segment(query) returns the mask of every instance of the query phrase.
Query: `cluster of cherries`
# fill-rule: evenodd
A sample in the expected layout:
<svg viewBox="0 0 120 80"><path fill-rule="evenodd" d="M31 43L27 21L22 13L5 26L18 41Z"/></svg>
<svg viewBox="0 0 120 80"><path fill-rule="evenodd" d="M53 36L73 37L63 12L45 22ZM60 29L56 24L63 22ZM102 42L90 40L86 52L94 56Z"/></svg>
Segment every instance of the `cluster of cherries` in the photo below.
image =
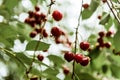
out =
<svg viewBox="0 0 120 80"><path fill-rule="evenodd" d="M112 36L113 34L113 32L112 31L108 31L106 34L104 31L101 31L98 33L99 37L97 40L98 44L97 46L100 48L105 48L103 47L110 48L111 47L111 43L109 42L104 42L104 37L108 37L107 38Z"/></svg>
<svg viewBox="0 0 120 80"><path fill-rule="evenodd" d="M64 58L69 62L72 62L70 61L74 60L78 63L79 63L83 66L87 66L89 64L90 60L90 58L86 56L85 56L82 54L75 54L71 52L65 52ZM89 49L89 44L90 46L89 42L85 41L83 42L81 42L79 46L80 46L81 49L85 51Z"/></svg>
<svg viewBox="0 0 120 80"><path fill-rule="evenodd" d="M38 34L40 34L38 33L42 34L43 37L48 37L48 34L45 29L40 27L40 26L44 24L44 22L46 22L47 21L46 16L44 13L40 13L40 8L37 6L35 6L35 11L29 11L28 14L29 14L28 18L25 19L25 23L29 24L30 26L34 28L34 30L30 33L30 37L33 38ZM38 26L37 27L37 25L38 25Z"/></svg>

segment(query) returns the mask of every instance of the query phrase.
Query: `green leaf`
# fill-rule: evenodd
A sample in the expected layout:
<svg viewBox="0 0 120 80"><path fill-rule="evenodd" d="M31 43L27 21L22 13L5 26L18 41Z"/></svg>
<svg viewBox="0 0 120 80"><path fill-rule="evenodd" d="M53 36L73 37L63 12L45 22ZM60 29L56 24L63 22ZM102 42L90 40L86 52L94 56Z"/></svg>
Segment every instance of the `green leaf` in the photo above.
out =
<svg viewBox="0 0 120 80"><path fill-rule="evenodd" d="M46 74L47 75L47 79L50 80L48 79L53 80L59 80L56 76L59 72L59 71L55 69L47 68L44 72L43 70L43 74Z"/></svg>
<svg viewBox="0 0 120 80"><path fill-rule="evenodd" d="M105 29L108 30L109 30L109 29L113 24L113 20L110 16L110 20L109 18L108 23L105 24Z"/></svg>
<svg viewBox="0 0 120 80"><path fill-rule="evenodd" d="M26 49L27 50L32 51L36 50L35 49L37 45L37 50L47 50L50 46L50 44L43 42L35 40L34 40L32 41L31 41L27 44Z"/></svg>
<svg viewBox="0 0 120 80"><path fill-rule="evenodd" d="M77 73L77 77L78 76L80 80L98 80L90 74L86 72L80 72L82 73Z"/></svg>
<svg viewBox="0 0 120 80"><path fill-rule="evenodd" d="M94 49L90 51L88 56L90 56L93 60L98 57L99 57L99 56L101 52L98 47L95 47Z"/></svg>
<svg viewBox="0 0 120 80"><path fill-rule="evenodd" d="M85 19L90 18L95 11L99 5L99 4L98 0L92 0L90 5L88 9L84 9L82 13L82 19Z"/></svg>
<svg viewBox="0 0 120 80"><path fill-rule="evenodd" d="M18 4L20 0L5 0L4 3L6 4L4 4L9 10L12 9Z"/></svg>
<svg viewBox="0 0 120 80"><path fill-rule="evenodd" d="M30 0L33 5L35 6L36 5L38 0Z"/></svg>
<svg viewBox="0 0 120 80"><path fill-rule="evenodd" d="M101 20L99 23L100 24L104 25L108 22L110 18L110 14L104 12Z"/></svg>
<svg viewBox="0 0 120 80"><path fill-rule="evenodd" d="M32 58L30 58L23 53L16 53L16 57L18 58L24 63L28 65L30 65L32 61Z"/></svg>
<svg viewBox="0 0 120 80"><path fill-rule="evenodd" d="M111 67L112 75L117 78L120 78L120 66L114 65L109 66Z"/></svg>
<svg viewBox="0 0 120 80"><path fill-rule="evenodd" d="M60 57L55 55L51 55L47 56L49 60L53 62L55 66L61 67L62 65L62 63L63 65L65 61Z"/></svg>
<svg viewBox="0 0 120 80"><path fill-rule="evenodd" d="M115 34L113 38L113 42L115 47L115 49L118 53L120 50L120 30L118 30L116 34Z"/></svg>

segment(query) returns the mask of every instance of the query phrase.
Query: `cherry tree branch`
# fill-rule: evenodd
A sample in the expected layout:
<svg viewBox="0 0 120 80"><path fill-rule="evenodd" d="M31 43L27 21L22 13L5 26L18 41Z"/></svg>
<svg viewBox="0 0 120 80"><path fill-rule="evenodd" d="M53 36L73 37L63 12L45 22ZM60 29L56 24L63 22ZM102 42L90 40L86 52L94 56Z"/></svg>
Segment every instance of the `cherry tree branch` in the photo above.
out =
<svg viewBox="0 0 120 80"><path fill-rule="evenodd" d="M111 2L112 7L113 6L114 8L114 6L111 0L109 0L110 2L109 4L108 0L107 1L107 4L109 8L113 14L115 18L118 22L120 25L120 20L118 16L116 14L113 9L110 5ZM116 12L117 12L117 11L116 10Z"/></svg>
<svg viewBox="0 0 120 80"><path fill-rule="evenodd" d="M82 0L81 7L78 19L78 22L75 33L75 46L74 53L75 55L77 51L77 47L78 37L78 30L80 25L80 21L82 13L82 8L83 0ZM73 62L73 67L72 76L72 80L75 80L75 59Z"/></svg>
<svg viewBox="0 0 120 80"><path fill-rule="evenodd" d="M40 34L40 37L36 46L33 54L33 58L31 63L30 66L26 72L27 77L29 78L28 75L32 69L33 64L35 60L35 54L37 50L40 43L40 41L42 38L42 36ZM47 18L50 13L51 7L54 3L56 1L52 0L51 1L51 2L49 6L47 7L49 7L47 12L47 16L46 16ZM41 25L41 27L44 28L47 21L48 20L44 21L43 25ZM43 32L43 28L42 30L41 33Z"/></svg>

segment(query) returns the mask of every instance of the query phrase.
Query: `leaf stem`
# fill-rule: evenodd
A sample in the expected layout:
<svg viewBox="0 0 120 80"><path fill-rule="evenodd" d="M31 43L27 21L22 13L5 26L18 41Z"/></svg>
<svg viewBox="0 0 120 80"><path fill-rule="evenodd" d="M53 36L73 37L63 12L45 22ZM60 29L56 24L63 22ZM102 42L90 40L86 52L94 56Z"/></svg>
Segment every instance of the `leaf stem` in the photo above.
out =
<svg viewBox="0 0 120 80"><path fill-rule="evenodd" d="M74 53L75 55L77 51L77 47L78 37L78 30L80 25L80 21L82 13L82 8L83 0L82 0L81 7L78 19L78 24L76 28L75 37L75 46ZM72 80L75 80L75 59L73 62L73 67L72 76Z"/></svg>

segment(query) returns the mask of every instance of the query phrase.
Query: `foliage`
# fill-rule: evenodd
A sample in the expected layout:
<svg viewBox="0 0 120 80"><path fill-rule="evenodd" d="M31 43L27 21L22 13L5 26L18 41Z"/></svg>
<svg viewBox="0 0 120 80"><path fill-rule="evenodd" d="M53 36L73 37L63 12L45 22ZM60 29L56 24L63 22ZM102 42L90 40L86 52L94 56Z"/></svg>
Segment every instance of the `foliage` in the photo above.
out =
<svg viewBox="0 0 120 80"><path fill-rule="evenodd" d="M0 0L0 66L6 68L5 75L1 75L4 70L0 70L0 80L57 80L120 80L120 60L119 62L120 56L120 30L119 7L119 0L91 0L89 2L82 0L79 1L79 8L77 5L77 10L81 13L77 15L79 16L74 15L75 11L71 9L67 10L68 5L74 7L73 3L68 0L64 1L54 0L26 0L27 4L25 2L25 0ZM79 61L77 62L73 58L69 62L65 60L64 55L66 52L70 52L73 57L77 54L82 54L84 58L88 57L88 65L84 66L80 65ZM88 41L89 42L88 47L84 50L79 47L81 42ZM42 54L44 58L43 62L38 60L37 56L38 54ZM52 16L52 12L55 10L57 11ZM51 30L54 26L54 30L52 32ZM67 57L68 60L71 57ZM67 8L64 10L65 6ZM100 34L100 32L103 33L104 34ZM78 3L76 0L76 4ZM70 26L73 24L74 26ZM79 26L75 26L77 24ZM23 5L26 4L27 6Z"/></svg>

